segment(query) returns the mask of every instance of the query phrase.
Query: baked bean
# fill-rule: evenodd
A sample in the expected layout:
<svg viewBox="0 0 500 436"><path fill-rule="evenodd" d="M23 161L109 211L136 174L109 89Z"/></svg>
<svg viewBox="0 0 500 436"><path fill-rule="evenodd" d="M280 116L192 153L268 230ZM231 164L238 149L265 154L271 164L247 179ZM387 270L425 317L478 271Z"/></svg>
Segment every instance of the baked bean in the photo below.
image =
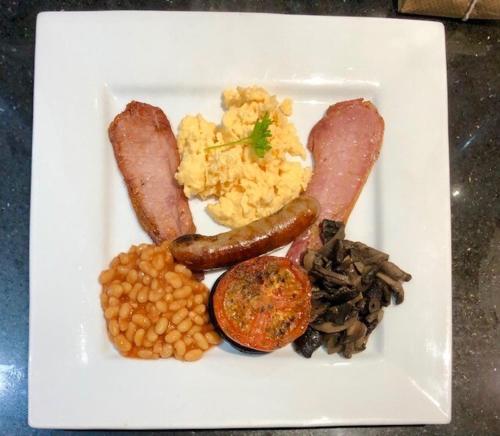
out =
<svg viewBox="0 0 500 436"><path fill-rule="evenodd" d="M148 302L146 306L146 309L150 317L154 317L158 315L158 310L154 304L150 302Z"/></svg>
<svg viewBox="0 0 500 436"><path fill-rule="evenodd" d="M194 323L200 326L204 324L205 323L202 317L203 316L197 315L196 315L193 320Z"/></svg>
<svg viewBox="0 0 500 436"><path fill-rule="evenodd" d="M146 335L147 340L151 342L152 343L156 342L157 338L158 340L158 336L156 333L154 329L154 327L150 327L147 332Z"/></svg>
<svg viewBox="0 0 500 436"><path fill-rule="evenodd" d="M191 319L187 318L178 324L177 328L181 333L185 333L186 332L192 327L193 323Z"/></svg>
<svg viewBox="0 0 500 436"><path fill-rule="evenodd" d="M137 271L135 269L131 269L127 274L126 281L131 284L133 285L137 281L138 277Z"/></svg>
<svg viewBox="0 0 500 436"><path fill-rule="evenodd" d="M150 320L145 316L140 314L134 314L132 317L132 321L137 325L143 328L149 328L151 324Z"/></svg>
<svg viewBox="0 0 500 436"><path fill-rule="evenodd" d="M154 344L153 348L153 352L160 355L162 351L162 343L159 341L158 341Z"/></svg>
<svg viewBox="0 0 500 436"><path fill-rule="evenodd" d="M206 311L206 306L204 304L200 304L195 307L194 307L193 311L200 315L203 315Z"/></svg>
<svg viewBox="0 0 500 436"><path fill-rule="evenodd" d="M146 287L144 287L138 292L137 297L137 301L140 303L145 303L148 299L149 289Z"/></svg>
<svg viewBox="0 0 500 436"><path fill-rule="evenodd" d="M193 325L189 331L188 330L187 335L192 336L196 333L201 332L201 327L198 325Z"/></svg>
<svg viewBox="0 0 500 436"><path fill-rule="evenodd" d="M112 336L117 336L119 333L119 325L117 320L115 319L113 319L109 322L108 327L109 331Z"/></svg>
<svg viewBox="0 0 500 436"><path fill-rule="evenodd" d="M137 353L138 357L142 358L143 359L152 359L154 356L154 354L152 350L144 349L139 349Z"/></svg>
<svg viewBox="0 0 500 436"><path fill-rule="evenodd" d="M151 283L150 289L151 288L153 290L157 290L159 286L159 282L158 279L154 278Z"/></svg>
<svg viewBox="0 0 500 436"><path fill-rule="evenodd" d="M153 259L152 262L153 267L157 270L163 270L165 265L165 262L163 256L160 254L156 254Z"/></svg>
<svg viewBox="0 0 500 436"><path fill-rule="evenodd" d="M206 338L202 333L198 332L193 335L193 338L198 346L203 350L208 350L209 346L209 344Z"/></svg>
<svg viewBox="0 0 500 436"><path fill-rule="evenodd" d="M119 265L116 270L117 270L117 273L123 276L126 276L129 270L129 268L128 267L123 265Z"/></svg>
<svg viewBox="0 0 500 436"><path fill-rule="evenodd" d="M117 306L109 306L104 312L104 314L105 318L109 320L117 317L119 309Z"/></svg>
<svg viewBox="0 0 500 436"><path fill-rule="evenodd" d="M136 248L136 250L139 254L143 252L148 246L148 244L144 243L139 244Z"/></svg>
<svg viewBox="0 0 500 436"><path fill-rule="evenodd" d="M187 316L188 314L188 310L185 308L180 308L172 317L172 322L177 325L183 321Z"/></svg>
<svg viewBox="0 0 500 436"><path fill-rule="evenodd" d="M202 303L203 301L203 296L198 294L199 295L195 295L193 299L194 303L198 305Z"/></svg>
<svg viewBox="0 0 500 436"><path fill-rule="evenodd" d="M123 289L121 285L117 283L112 283L108 289L108 295L116 298L120 298L123 292Z"/></svg>
<svg viewBox="0 0 500 436"><path fill-rule="evenodd" d="M162 358L167 358L173 355L173 346L170 344L164 344L162 348L162 350L160 354Z"/></svg>
<svg viewBox="0 0 500 436"><path fill-rule="evenodd" d="M120 319L118 320L119 326L119 328L121 332L125 332L128 328L129 323L127 319Z"/></svg>
<svg viewBox="0 0 500 436"><path fill-rule="evenodd" d="M108 305L111 306L119 306L120 304L120 300L118 298L114 297L109 297L108 301Z"/></svg>
<svg viewBox="0 0 500 436"><path fill-rule="evenodd" d="M182 285L182 281L178 274L170 271L165 274L165 280L175 289L179 289Z"/></svg>
<svg viewBox="0 0 500 436"><path fill-rule="evenodd" d="M134 342L137 347L141 346L145 335L145 330L141 328L137 330L134 336Z"/></svg>
<svg viewBox="0 0 500 436"><path fill-rule="evenodd" d="M198 293L204 289L204 287L202 283L197 281L193 279L191 283L191 287L192 286L195 293Z"/></svg>
<svg viewBox="0 0 500 436"><path fill-rule="evenodd" d="M205 333L205 337L210 345L218 345L221 341L221 339L217 333L213 331L210 331Z"/></svg>
<svg viewBox="0 0 500 436"><path fill-rule="evenodd" d="M129 263L130 261L130 256L126 253L122 253L119 255L120 263L123 265L125 265Z"/></svg>
<svg viewBox="0 0 500 436"><path fill-rule="evenodd" d="M105 293L101 293L100 298L103 309L107 306L109 296Z"/></svg>
<svg viewBox="0 0 500 436"><path fill-rule="evenodd" d="M135 283L132 289L129 294L129 299L133 301L135 301L137 298L138 293L142 288L142 283Z"/></svg>
<svg viewBox="0 0 500 436"><path fill-rule="evenodd" d="M172 344L179 340L181 338L181 334L180 332L176 330L173 330L166 334L165 338L164 338L166 343Z"/></svg>
<svg viewBox="0 0 500 436"><path fill-rule="evenodd" d="M184 360L190 362L199 360L203 355L203 351L199 349L193 349L189 351L184 355Z"/></svg>
<svg viewBox="0 0 500 436"><path fill-rule="evenodd" d="M154 251L154 248L148 247L147 247L141 252L141 256L140 256L143 261L147 261L151 259L153 255Z"/></svg>
<svg viewBox="0 0 500 436"><path fill-rule="evenodd" d="M146 337L143 341L143 347L147 348L151 348L153 346L153 342L149 341Z"/></svg>
<svg viewBox="0 0 500 436"><path fill-rule="evenodd" d="M159 319L155 326L155 330L156 334L160 335L164 334L168 326L168 320L165 318L163 317Z"/></svg>
<svg viewBox="0 0 500 436"><path fill-rule="evenodd" d="M161 300L156 302L156 306L158 310L158 311L162 313L167 311L168 308L167 303L163 300Z"/></svg>
<svg viewBox="0 0 500 436"><path fill-rule="evenodd" d="M120 308L119 313L119 318L128 318L130 314L131 307L129 303L123 303Z"/></svg>
<svg viewBox="0 0 500 436"><path fill-rule="evenodd" d="M162 299L165 293L165 291L164 290L160 288L160 289L150 291L148 297L149 301L154 302L156 302Z"/></svg>
<svg viewBox="0 0 500 436"><path fill-rule="evenodd" d="M176 312L187 305L185 300L181 300L179 301L175 301L169 304L168 309L171 311Z"/></svg>
<svg viewBox="0 0 500 436"><path fill-rule="evenodd" d="M115 339L115 343L121 352L125 352L125 353L131 350L132 346L132 345L124 336L120 334Z"/></svg>
<svg viewBox="0 0 500 436"><path fill-rule="evenodd" d="M114 269L109 269L101 272L99 279L100 284L104 285L112 281L115 275L115 273Z"/></svg>
<svg viewBox="0 0 500 436"><path fill-rule="evenodd" d="M192 292L192 290L190 286L184 286L178 289L177 289L173 292L173 296L175 300L183 299L187 298Z"/></svg>
<svg viewBox="0 0 500 436"><path fill-rule="evenodd" d="M186 350L186 345L182 339L179 339L179 340L175 342L174 347L176 354L182 357L185 354Z"/></svg>
<svg viewBox="0 0 500 436"><path fill-rule="evenodd" d="M183 275L188 278L191 278L192 276L192 272L184 265L180 264L176 264L174 267L174 271Z"/></svg>
<svg viewBox="0 0 500 436"><path fill-rule="evenodd" d="M167 293L166 297L165 295L165 300L167 303L173 301L173 297L172 293Z"/></svg>
<svg viewBox="0 0 500 436"><path fill-rule="evenodd" d="M121 285L125 294L127 294L132 290L132 286L131 284L127 282L123 282Z"/></svg>
<svg viewBox="0 0 500 436"><path fill-rule="evenodd" d="M153 278L157 278L158 276L158 272L155 268L151 267L149 275L150 274Z"/></svg>
<svg viewBox="0 0 500 436"><path fill-rule="evenodd" d="M151 281L151 277L148 275L144 275L142 279L142 283L147 286L150 285Z"/></svg>
<svg viewBox="0 0 500 436"><path fill-rule="evenodd" d="M126 337L129 342L133 342L134 340L135 334L137 330L137 326L133 323L129 323L127 330L125 334Z"/></svg>
<svg viewBox="0 0 500 436"><path fill-rule="evenodd" d="M167 282L171 280L172 278L177 276L176 273L170 270L164 274L164 277Z"/></svg>

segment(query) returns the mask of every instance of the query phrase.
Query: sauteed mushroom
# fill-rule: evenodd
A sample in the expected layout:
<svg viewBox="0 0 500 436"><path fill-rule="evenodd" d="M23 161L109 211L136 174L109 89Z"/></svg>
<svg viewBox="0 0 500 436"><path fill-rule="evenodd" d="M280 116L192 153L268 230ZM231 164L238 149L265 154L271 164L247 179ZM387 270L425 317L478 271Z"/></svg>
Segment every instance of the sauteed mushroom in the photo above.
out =
<svg viewBox="0 0 500 436"><path fill-rule="evenodd" d="M310 327L308 327L305 333L295 341L295 345L298 352L307 358L310 358L316 349L320 347L322 343L322 336L320 332Z"/></svg>
<svg viewBox="0 0 500 436"><path fill-rule="evenodd" d="M388 260L390 255L362 243L345 240L345 227L343 223L327 220L321 222L321 237L324 244L319 250L308 250L303 257L303 266L308 272L313 285L312 298L312 314L309 327L303 335L295 341L297 351L308 358L322 343L329 354L341 352L346 359L365 349L370 334L382 320L384 307L389 306L393 297L396 304L403 303L404 293L402 283L410 280L412 276Z"/></svg>

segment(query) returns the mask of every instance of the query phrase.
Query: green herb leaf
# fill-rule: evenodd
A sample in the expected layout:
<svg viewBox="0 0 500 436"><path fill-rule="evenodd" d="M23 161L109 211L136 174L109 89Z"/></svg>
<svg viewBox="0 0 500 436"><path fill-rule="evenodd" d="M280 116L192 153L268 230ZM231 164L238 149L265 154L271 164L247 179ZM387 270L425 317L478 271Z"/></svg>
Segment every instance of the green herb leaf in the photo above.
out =
<svg viewBox="0 0 500 436"><path fill-rule="evenodd" d="M250 138L251 145L254 151L258 157L262 158L267 151L271 149L271 146L268 139L271 135L269 128L271 121L268 113L266 112L262 119L258 120L254 126Z"/></svg>
<svg viewBox="0 0 500 436"><path fill-rule="evenodd" d="M272 122L267 111L262 118L257 120L249 137L223 144L207 147L206 150L214 149L222 147L226 147L233 146L237 144L249 144L258 157L262 158L271 147L269 140L271 134L269 127Z"/></svg>

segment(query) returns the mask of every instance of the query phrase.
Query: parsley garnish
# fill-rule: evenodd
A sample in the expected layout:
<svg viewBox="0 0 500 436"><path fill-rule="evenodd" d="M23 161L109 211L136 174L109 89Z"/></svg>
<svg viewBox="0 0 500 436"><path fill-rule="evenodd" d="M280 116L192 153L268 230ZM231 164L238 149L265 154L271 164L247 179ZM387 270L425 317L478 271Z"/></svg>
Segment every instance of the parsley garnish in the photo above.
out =
<svg viewBox="0 0 500 436"><path fill-rule="evenodd" d="M228 143L211 146L206 148L208 150L223 147L233 146L237 144L249 144L258 157L262 158L269 149L272 149L268 139L271 135L269 127L272 122L267 111L262 118L257 120L251 133L248 137Z"/></svg>

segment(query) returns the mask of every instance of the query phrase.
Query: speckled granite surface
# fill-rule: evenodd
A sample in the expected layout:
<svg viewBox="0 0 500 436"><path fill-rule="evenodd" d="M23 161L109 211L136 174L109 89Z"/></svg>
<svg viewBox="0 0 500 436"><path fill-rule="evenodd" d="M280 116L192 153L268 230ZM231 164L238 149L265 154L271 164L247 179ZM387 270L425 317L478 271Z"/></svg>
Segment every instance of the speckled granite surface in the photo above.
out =
<svg viewBox="0 0 500 436"><path fill-rule="evenodd" d="M451 424L444 426L294 430L225 431L220 434L349 435L414 435L427 434L500 435L500 141L500 22L463 22L452 20L441 20L446 26L449 92L450 146L453 259L453 418ZM28 308L28 266L33 67L36 13L43 10L132 9L262 11L282 13L395 17L393 2L381 0L365 1L230 1L128 1L110 0L101 2L85 1L16 1L2 0L0 8L0 434L45 433L30 429L27 425Z"/></svg>

